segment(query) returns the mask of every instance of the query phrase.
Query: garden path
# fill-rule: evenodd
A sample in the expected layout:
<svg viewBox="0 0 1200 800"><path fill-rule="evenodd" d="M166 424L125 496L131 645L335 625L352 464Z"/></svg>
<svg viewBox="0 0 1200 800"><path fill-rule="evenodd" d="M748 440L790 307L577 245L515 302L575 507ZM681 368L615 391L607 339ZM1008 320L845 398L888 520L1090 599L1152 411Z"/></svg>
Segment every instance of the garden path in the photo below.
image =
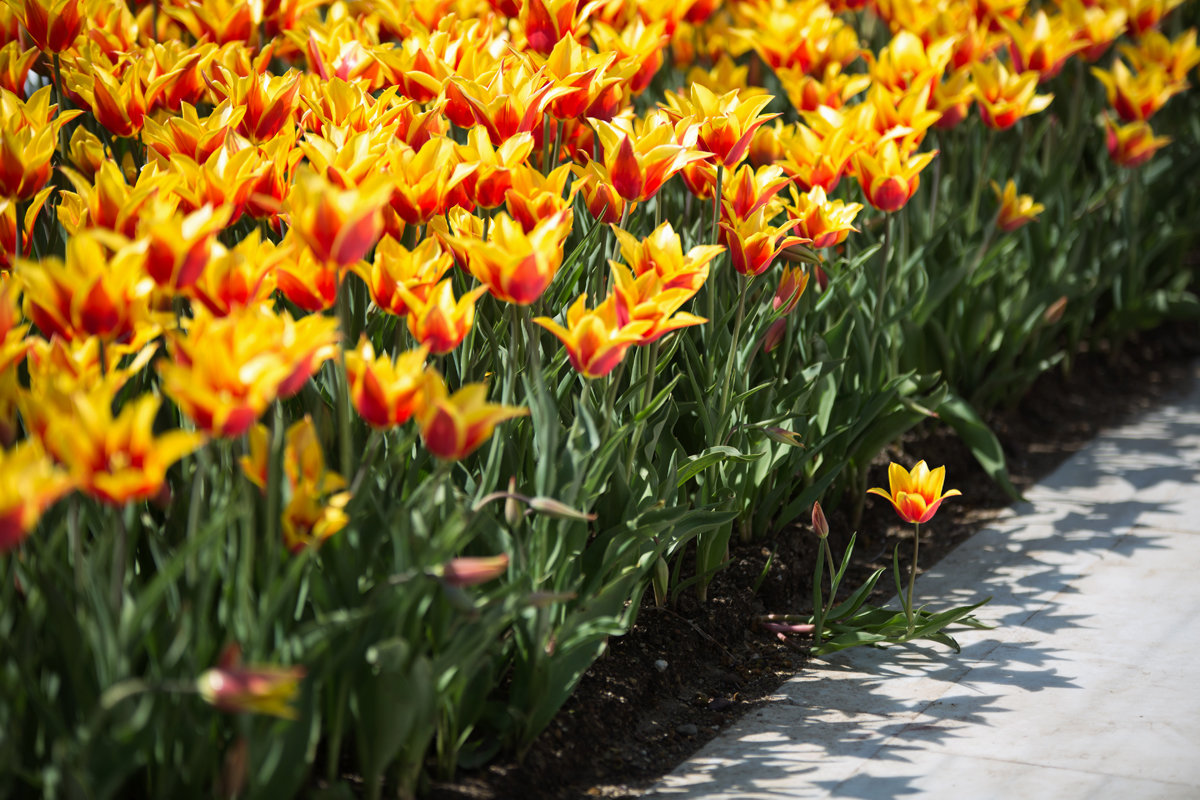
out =
<svg viewBox="0 0 1200 800"><path fill-rule="evenodd" d="M917 580L917 602L965 604L991 594L978 616L996 627L955 633L963 649L958 656L937 646L850 650L812 661L767 704L737 723L660 782L647 796L675 800L834 797L861 798L1055 798L1200 798L1200 639L1194 629L1200 603L1200 368L1197 364L1187 395L1098 437L1039 484L1001 518L972 537Z"/></svg>

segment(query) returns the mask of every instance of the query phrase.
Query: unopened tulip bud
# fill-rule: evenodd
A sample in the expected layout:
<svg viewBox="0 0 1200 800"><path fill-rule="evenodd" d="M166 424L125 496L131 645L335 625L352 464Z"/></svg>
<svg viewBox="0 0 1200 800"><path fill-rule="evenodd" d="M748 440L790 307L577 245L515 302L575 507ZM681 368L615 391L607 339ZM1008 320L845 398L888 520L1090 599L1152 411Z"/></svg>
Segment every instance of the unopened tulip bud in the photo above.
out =
<svg viewBox="0 0 1200 800"><path fill-rule="evenodd" d="M442 569L442 580L450 586L461 587L478 585L492 580L506 572L509 564L509 557L505 554L488 557L464 557L453 559L445 564Z"/></svg>
<svg viewBox="0 0 1200 800"><path fill-rule="evenodd" d="M505 499L504 508L504 516L506 521L510 528L516 528L523 518L523 514L518 496L516 494L516 477L510 477L508 488L508 495Z"/></svg>
<svg viewBox="0 0 1200 800"><path fill-rule="evenodd" d="M813 507L812 516L812 525L814 530L820 538L824 539L829 535L829 528L827 520L821 507L819 502L815 502Z"/></svg>

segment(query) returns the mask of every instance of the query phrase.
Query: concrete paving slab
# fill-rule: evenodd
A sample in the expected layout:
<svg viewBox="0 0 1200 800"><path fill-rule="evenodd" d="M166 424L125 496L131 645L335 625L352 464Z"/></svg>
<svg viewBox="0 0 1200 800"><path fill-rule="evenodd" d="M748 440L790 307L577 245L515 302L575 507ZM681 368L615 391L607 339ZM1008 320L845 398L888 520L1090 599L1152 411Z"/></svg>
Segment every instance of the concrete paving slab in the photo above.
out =
<svg viewBox="0 0 1200 800"><path fill-rule="evenodd" d="M771 703L741 720L660 783L649 796L667 798L1038 798L1196 798L1200 789L1200 640L1190 634L1200 606L1200 391L1200 382L1186 398L1100 437L1027 494L1027 498L918 578L916 598L958 605L992 594L993 601L978 613L996 629L955 633L964 648L958 656L936 646L846 651L815 662L783 686Z"/></svg>

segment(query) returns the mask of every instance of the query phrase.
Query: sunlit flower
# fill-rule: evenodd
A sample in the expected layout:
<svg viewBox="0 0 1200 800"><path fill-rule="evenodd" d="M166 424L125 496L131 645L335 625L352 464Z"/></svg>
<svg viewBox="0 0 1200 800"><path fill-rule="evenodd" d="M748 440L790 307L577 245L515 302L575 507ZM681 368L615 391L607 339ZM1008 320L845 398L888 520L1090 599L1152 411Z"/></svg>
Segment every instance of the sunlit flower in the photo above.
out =
<svg viewBox="0 0 1200 800"><path fill-rule="evenodd" d="M351 399L359 415L372 427L384 429L403 424L413 415L420 399L427 348L423 347L402 353L394 359L385 354L377 357L373 346L364 336L356 349L346 351L345 356Z"/></svg>
<svg viewBox="0 0 1200 800"><path fill-rule="evenodd" d="M157 326L161 319L150 304L156 286L145 270L145 247L118 239L113 241L99 233L80 232L68 240L65 261L52 256L38 261L19 261L16 270L24 286L27 314L43 333L49 336L57 334L67 339L90 335L113 341L128 341L138 328Z"/></svg>
<svg viewBox="0 0 1200 800"><path fill-rule="evenodd" d="M1112 161L1119 166L1127 168L1135 168L1147 162L1157 151L1171 142L1171 138L1166 136L1156 136L1148 123L1144 121L1138 121L1122 124L1105 115L1107 150Z"/></svg>
<svg viewBox="0 0 1200 800"><path fill-rule="evenodd" d="M381 210L388 202L394 183L390 176L378 175L353 188L338 188L319 175L306 169L298 173L288 203L291 228L308 246L317 258L346 268L363 258L379 239L383 229Z"/></svg>
<svg viewBox="0 0 1200 800"><path fill-rule="evenodd" d="M0 271L11 271L13 264L12 258L14 254L28 258L31 254L33 246L32 232L46 201L54 190L54 186L47 186L22 207L20 203L14 199L0 196ZM18 221L18 212L23 207L24 216ZM18 234L20 238L18 247Z"/></svg>
<svg viewBox="0 0 1200 800"><path fill-rule="evenodd" d="M12 449L0 449L0 554L15 549L33 529L44 511L72 488L71 480L46 454L37 438L21 442Z"/></svg>
<svg viewBox="0 0 1200 800"><path fill-rule="evenodd" d="M937 155L936 151L904 156L895 140L885 140L873 152L859 151L855 157L856 175L866 197L872 206L882 211L893 212L903 207L919 187L920 180L919 173Z"/></svg>
<svg viewBox="0 0 1200 800"><path fill-rule="evenodd" d="M764 209L760 209L745 220L721 221L721 241L728 247L732 264L735 270L744 276L754 276L764 273L781 251L793 245L804 243L805 239L789 234L798 224L796 220L790 220L779 226L770 225Z"/></svg>
<svg viewBox="0 0 1200 800"><path fill-rule="evenodd" d="M614 280L613 293L604 303L613 303L616 322L624 330L638 332L637 345L649 344L676 330L706 323L708 319L678 310L695 294L692 290L682 287L666 288L657 273L650 271L636 276L626 267L610 260L609 265Z"/></svg>
<svg viewBox="0 0 1200 800"><path fill-rule="evenodd" d="M4 126L0 133L0 195L25 200L33 198L46 184L50 176L52 158L60 129L67 122L82 113L78 111L58 113L58 106L49 104L51 89L47 86L35 92L27 102L6 89L0 88L0 118L4 118Z"/></svg>
<svg viewBox="0 0 1200 800"><path fill-rule="evenodd" d="M149 212L138 217L138 238L147 243L146 270L159 286L182 289L194 284L209 261L213 239L227 225L229 209L223 207L215 209L209 205L188 215L176 214L174 207L151 204Z"/></svg>
<svg viewBox="0 0 1200 800"><path fill-rule="evenodd" d="M581 294L566 312L566 327L547 317L536 317L534 322L553 333L564 345L573 368L586 378L597 378L609 374L623 359L628 349L639 342L643 333L651 326L647 321L624 326L617 318L612 296L594 310L586 308L586 295Z"/></svg>
<svg viewBox="0 0 1200 800"><path fill-rule="evenodd" d="M533 148L533 137L529 134L519 134L508 139L499 148L493 148L482 127L476 126L468 134L468 143L458 147L458 158L462 164L474 167L466 177L463 186L468 196L481 208L492 209L501 205L505 200L505 196L512 183L514 170L526 162Z"/></svg>
<svg viewBox="0 0 1200 800"><path fill-rule="evenodd" d="M292 123L298 104L298 94L300 87L300 73L292 71L285 75L253 74L242 76L235 75L227 69L218 68L216 78L209 84L219 100L228 98L233 107L245 110L237 127L237 132L254 142L264 142L275 136L284 126Z"/></svg>
<svg viewBox="0 0 1200 800"><path fill-rule="evenodd" d="M772 100L770 95L745 97L737 90L718 95L699 84L693 84L687 97L668 92L666 96L668 113L677 119L689 117L698 125L697 134L699 147L714 154L715 163L732 169L744 159L756 130L779 114L763 114L764 109Z"/></svg>
<svg viewBox="0 0 1200 800"><path fill-rule="evenodd" d="M238 436L252 425L277 398L294 394L321 364L336 354L337 319L313 315L295 321L285 312L275 313L267 309L251 307L225 317L215 317L199 312L185 332L168 333L167 348L170 358L157 362L164 392L203 430L222 437Z"/></svg>
<svg viewBox="0 0 1200 800"><path fill-rule="evenodd" d="M811 240L811 246L815 249L831 247L843 242L851 231L858 231L852 223L863 207L861 203L847 203L841 200L829 200L822 186L814 186L808 193L799 193L792 189L792 204L787 207L787 214L798 222L795 234Z"/></svg>
<svg viewBox="0 0 1200 800"><path fill-rule="evenodd" d="M487 241L467 241L468 265L471 272L498 299L519 305L529 305L539 297L553 279L563 259L563 243L571 230L572 216L570 209L565 209L558 215L542 220L528 235L519 224L504 212L498 213L492 221Z"/></svg>
<svg viewBox="0 0 1200 800"><path fill-rule="evenodd" d="M997 225L1003 232L1011 232L1036 219L1038 215L1045 209L1044 205L1035 202L1030 195L1018 195L1015 182L1010 178L1002 189L995 181L991 181L991 186L1001 204L998 212Z"/></svg>
<svg viewBox="0 0 1200 800"><path fill-rule="evenodd" d="M386 236L378 243L372 263L360 262L352 268L367 284L373 303L392 314L405 315L411 310L405 298L415 298L424 303L453 263L452 256L440 248L437 238L427 237L411 251L390 236Z"/></svg>
<svg viewBox="0 0 1200 800"><path fill-rule="evenodd" d="M1157 30L1148 30L1140 36L1136 44L1122 44L1119 49L1135 70L1142 71L1156 66L1164 70L1174 81L1185 81L1189 72L1200 63L1200 50L1197 46L1197 32L1195 28L1190 28L1172 41Z"/></svg>
<svg viewBox="0 0 1200 800"><path fill-rule="evenodd" d="M988 127L1001 130L1012 127L1019 119L1039 112L1048 107L1053 99L1053 94L1036 95L1039 76L1037 72L1012 73L999 59L992 59L985 62L972 64L970 68L975 84L975 89L981 117Z"/></svg>
<svg viewBox="0 0 1200 800"><path fill-rule="evenodd" d="M688 164L706 158L704 151L679 144L672 124L647 125L639 131L629 121L612 122L597 121L596 128L603 150L603 160L608 180L616 192L627 201L639 202L653 197L667 180Z"/></svg>
<svg viewBox="0 0 1200 800"><path fill-rule="evenodd" d="M422 440L429 451L438 458L451 461L463 459L490 438L496 425L503 421L528 414L528 409L490 403L486 401L487 385L483 383L467 384L450 396L443 379L436 371L428 370L425 374L423 389L424 399L416 412Z"/></svg>
<svg viewBox="0 0 1200 800"><path fill-rule="evenodd" d="M1175 80L1161 65L1148 65L1136 73L1131 72L1122 60L1116 60L1111 70L1092 68L1093 75L1104 85L1109 104L1125 122L1148 121L1172 96L1187 89L1187 82Z"/></svg>
<svg viewBox="0 0 1200 800"><path fill-rule="evenodd" d="M111 382L104 382L88 390L76 392L71 398L70 415L54 415L43 438L47 445L64 463L75 485L85 492L108 503L119 505L132 500L145 500L159 493L171 465L203 444L204 438L200 433L176 430L154 435L154 422L163 398L153 394L146 394L123 403L119 414L113 414L114 386Z"/></svg>
<svg viewBox="0 0 1200 800"><path fill-rule="evenodd" d="M25 29L38 49L45 53L59 53L70 47L80 32L83 22L81 0L24 0L19 4L12 2Z"/></svg>
<svg viewBox="0 0 1200 800"><path fill-rule="evenodd" d="M462 341L474 323L475 305L479 297L488 291L487 286L479 286L469 291L456 300L453 291L453 280L446 279L432 289L425 299L414 296L402 286L398 287L400 294L405 297L410 310L407 319L408 328L415 340L436 354L445 354L455 349Z"/></svg>
<svg viewBox="0 0 1200 800"><path fill-rule="evenodd" d="M1064 15L1060 14L1052 17L1040 8L1031 18L1019 23L1001 16L998 20L1010 37L1008 49L1014 72L1036 71L1041 75L1040 80L1044 82L1056 76L1061 70L1067 59L1084 49L1087 43L1076 36L1078 28Z"/></svg>
<svg viewBox="0 0 1200 800"><path fill-rule="evenodd" d="M230 250L216 241L209 250L209 259L195 282L184 289L184 294L203 306L215 316L225 316L239 309L258 305L268 300L275 287L275 265L289 255L289 248L279 246L269 240L263 240L258 231L253 231Z"/></svg>
<svg viewBox="0 0 1200 800"><path fill-rule="evenodd" d="M681 239L669 222L663 222L645 239L640 240L620 228L614 228L623 261L637 277L650 272L656 274L664 290L685 289L692 294L696 293L705 282L709 274L710 261L726 249L719 245L697 245L684 254Z"/></svg>
<svg viewBox="0 0 1200 800"><path fill-rule="evenodd" d="M922 459L910 472L894 461L889 467L889 491L881 488L871 488L867 492L883 497L891 502L902 519L908 522L922 524L929 521L936 513L943 500L962 494L956 489L943 492L945 466L930 471L926 463Z"/></svg>

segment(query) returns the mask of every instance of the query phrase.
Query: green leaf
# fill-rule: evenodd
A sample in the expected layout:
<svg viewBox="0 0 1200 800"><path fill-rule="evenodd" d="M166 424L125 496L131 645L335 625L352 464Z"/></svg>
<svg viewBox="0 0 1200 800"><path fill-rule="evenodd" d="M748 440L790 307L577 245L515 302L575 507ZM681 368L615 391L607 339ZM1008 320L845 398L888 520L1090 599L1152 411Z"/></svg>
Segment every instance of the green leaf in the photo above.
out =
<svg viewBox="0 0 1200 800"><path fill-rule="evenodd" d="M951 425L967 445L978 462L989 476L1012 498L1019 501L1023 499L1020 493L1010 481L1002 448L996 436L969 403L951 391L937 408L939 417Z"/></svg>
<svg viewBox="0 0 1200 800"><path fill-rule="evenodd" d="M705 469L714 465L730 461L748 463L760 458L762 453L745 454L733 447L722 445L718 445L710 448L693 457L683 464L678 472L678 486L682 486L689 480Z"/></svg>

